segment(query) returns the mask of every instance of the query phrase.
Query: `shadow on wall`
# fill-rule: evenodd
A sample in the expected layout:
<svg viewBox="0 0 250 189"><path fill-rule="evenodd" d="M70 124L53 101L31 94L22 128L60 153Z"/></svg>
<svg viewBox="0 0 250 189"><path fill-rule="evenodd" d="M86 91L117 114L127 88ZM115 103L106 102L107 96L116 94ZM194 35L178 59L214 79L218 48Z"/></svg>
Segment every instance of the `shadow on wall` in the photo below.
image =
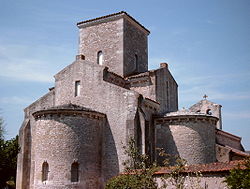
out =
<svg viewBox="0 0 250 189"><path fill-rule="evenodd" d="M165 152L165 153L169 155L169 161L170 165L174 165L175 163L175 157L179 157L180 155L177 148L175 141L173 137L173 135L168 125L163 125L161 129L160 128L160 133L159 130L157 134L158 136L158 143L157 148L162 148ZM158 157L157 159L160 164L163 165L163 161L167 158L166 157L162 157L157 154L160 152L156 152Z"/></svg>
<svg viewBox="0 0 250 189"><path fill-rule="evenodd" d="M118 175L119 173L119 165L117 151L114 139L112 132L110 128L110 125L107 119L106 118L106 122L103 128L103 132L102 149L102 171L102 175L103 181L105 184L107 180L114 176Z"/></svg>
<svg viewBox="0 0 250 189"><path fill-rule="evenodd" d="M84 138L89 138L90 145L92 145L93 149L94 151L97 144L100 147L98 153L97 157L90 156L87 158L89 162L90 161L97 163L99 171L99 175L93 174L93 167L86 166L85 169L85 174L89 175L88 176L88 181L86 181L86 185L90 187L91 188L95 188L94 185L97 188L104 183L109 179L119 174L119 167L117 151L113 135L108 121L106 117L101 124L98 120L95 125L90 125L94 127L98 126L96 130L92 130L90 133L86 132ZM98 136L93 137L89 137L95 132L99 132ZM81 134L77 128L76 128L75 132L80 136L78 137L82 137ZM81 149L81 157L86 156L85 152ZM100 177L99 178L98 181L93 181L96 176ZM73 126L67 125L71 128Z"/></svg>
<svg viewBox="0 0 250 189"><path fill-rule="evenodd" d="M113 136L108 122L106 118L96 119L78 116L51 116L40 118L40 123L38 126L40 142L37 147L41 150L36 152L40 155L46 157L46 153L54 155L45 159L54 166L68 168L66 164L78 162L79 166L79 178L80 182L76 188L99 188L105 181L113 176L118 174L119 170L117 152ZM59 178L63 178L64 172L57 172ZM54 180L54 182L65 183L65 180ZM49 148L42 148L47 144L51 144ZM70 182L70 174L67 174L67 178ZM52 169L49 175L53 175ZM59 157L61 161L55 159ZM40 151L43 154L39 154Z"/></svg>

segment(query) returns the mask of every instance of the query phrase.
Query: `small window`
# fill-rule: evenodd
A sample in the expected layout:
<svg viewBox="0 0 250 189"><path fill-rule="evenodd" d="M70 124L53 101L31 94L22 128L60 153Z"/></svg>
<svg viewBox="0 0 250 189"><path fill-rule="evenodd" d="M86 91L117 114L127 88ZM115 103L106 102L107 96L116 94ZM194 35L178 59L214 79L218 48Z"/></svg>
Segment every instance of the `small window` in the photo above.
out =
<svg viewBox="0 0 250 189"><path fill-rule="evenodd" d="M79 180L79 166L78 162L74 162L73 164L72 162L71 169L71 182L78 182Z"/></svg>
<svg viewBox="0 0 250 189"><path fill-rule="evenodd" d="M48 180L49 166L49 164L45 161L44 163L43 161L42 168L42 182L44 182Z"/></svg>
<svg viewBox="0 0 250 189"><path fill-rule="evenodd" d="M103 65L103 55L102 51L99 51L97 54L97 62L99 65Z"/></svg>
<svg viewBox="0 0 250 189"><path fill-rule="evenodd" d="M205 112L207 113L205 114L212 115L212 113L211 109L209 109Z"/></svg>
<svg viewBox="0 0 250 189"><path fill-rule="evenodd" d="M81 85L80 87L80 81L75 81L75 96L80 96L80 89Z"/></svg>

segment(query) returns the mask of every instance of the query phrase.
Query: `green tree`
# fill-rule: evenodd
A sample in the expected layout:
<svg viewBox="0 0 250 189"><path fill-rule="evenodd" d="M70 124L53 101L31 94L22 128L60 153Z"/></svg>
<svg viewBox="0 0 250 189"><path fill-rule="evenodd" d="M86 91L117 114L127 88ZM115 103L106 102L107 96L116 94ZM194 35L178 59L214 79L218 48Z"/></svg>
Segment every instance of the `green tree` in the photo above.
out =
<svg viewBox="0 0 250 189"><path fill-rule="evenodd" d="M157 184L154 178L153 179L154 172L158 169L155 163L150 163L149 155L141 154L135 144L135 140L131 139L129 141L128 147L124 147L124 150L125 154L130 158L124 162L123 162L125 169L125 174L120 175L116 177L111 178L107 183L105 188L108 189L157 189Z"/></svg>
<svg viewBox="0 0 250 189"><path fill-rule="evenodd" d="M0 118L0 188L4 188L5 185L6 187L6 182L10 183L9 184L9 185L13 185L15 181L16 177L17 156L19 150L18 141L18 136L10 140L4 140L4 122L2 118Z"/></svg>
<svg viewBox="0 0 250 189"><path fill-rule="evenodd" d="M182 189L186 188L184 184L186 180L190 184L190 188L201 189L199 177L202 176L200 173L193 173L192 175L196 179L187 180L192 176L188 174L184 176L181 172L185 170L186 161L178 156L173 156L165 153L164 149L156 149L159 151L159 155L163 161L159 164L162 166L167 167L172 171L168 174L160 176L161 181L161 185L159 187L153 174L161 167L155 163L152 163L148 155L142 154L140 152L136 146L134 140L130 139L128 147L124 147L124 152L129 158L124 163L125 173L112 178L108 181L105 188L108 189L155 189L159 188L161 189L166 188L170 184L177 189ZM173 164L175 166L169 166Z"/></svg>
<svg viewBox="0 0 250 189"><path fill-rule="evenodd" d="M250 158L247 158L243 165L245 167L242 167L242 165L238 165L238 167L234 169L231 170L229 176L226 177L225 181L229 187L229 188L234 189L249 189L250 187Z"/></svg>

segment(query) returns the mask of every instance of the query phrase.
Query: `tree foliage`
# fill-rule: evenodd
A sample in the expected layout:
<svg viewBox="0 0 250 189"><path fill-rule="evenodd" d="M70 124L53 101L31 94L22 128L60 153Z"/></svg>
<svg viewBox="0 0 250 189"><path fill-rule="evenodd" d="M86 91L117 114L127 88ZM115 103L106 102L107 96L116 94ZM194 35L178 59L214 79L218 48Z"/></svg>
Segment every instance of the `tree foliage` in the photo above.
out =
<svg viewBox="0 0 250 189"><path fill-rule="evenodd" d="M105 188L108 189L161 189L166 188L170 185L177 189L181 189L188 188L183 184L188 181L190 188L200 189L204 188L200 186L200 177L203 176L199 173L193 173L192 176L195 179L190 179L190 174L183 175L182 172L185 169L186 161L177 156L173 156L165 153L164 149L156 149L159 151L159 155L163 160L160 165L150 161L149 155L141 154L136 146L134 140L130 139L128 146L123 148L125 153L129 158L124 162L125 173L112 178L108 181ZM155 172L160 169L160 166L168 167L172 171L168 174L160 176L161 183L159 187L154 176ZM169 166L173 164L175 166Z"/></svg>
<svg viewBox="0 0 250 189"><path fill-rule="evenodd" d="M4 132L3 125L4 123L2 118L0 118L1 122L0 120L0 188L4 188L5 187L7 182L11 185L15 182L16 174L17 159L17 155L19 150L18 141L18 136L10 140L6 140L5 142L3 135L3 130Z"/></svg>
<svg viewBox="0 0 250 189"><path fill-rule="evenodd" d="M230 171L230 175L226 177L226 179L225 181L230 188L233 189L246 189L250 188L250 158L247 158L244 163L245 169L242 169L242 168L239 164L238 167Z"/></svg>
<svg viewBox="0 0 250 189"><path fill-rule="evenodd" d="M157 184L153 176L157 168L156 164L150 162L149 156L144 154L141 154L135 144L135 140L131 139L129 141L128 147L124 147L124 150L125 154L130 158L124 162L123 162L125 169L125 174L120 175L116 177L111 178L107 183L105 188L108 189L157 189Z"/></svg>

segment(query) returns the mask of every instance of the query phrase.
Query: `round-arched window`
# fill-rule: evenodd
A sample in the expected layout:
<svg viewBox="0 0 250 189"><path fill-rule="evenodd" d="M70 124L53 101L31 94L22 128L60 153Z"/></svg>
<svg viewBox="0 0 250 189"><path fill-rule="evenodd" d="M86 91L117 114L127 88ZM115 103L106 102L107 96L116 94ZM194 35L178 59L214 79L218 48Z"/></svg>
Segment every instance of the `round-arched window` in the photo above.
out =
<svg viewBox="0 0 250 189"><path fill-rule="evenodd" d="M44 182L48 180L49 166L49 165L46 160L44 163L43 161L42 168L42 182Z"/></svg>
<svg viewBox="0 0 250 189"><path fill-rule="evenodd" d="M103 65L103 55L102 51L99 51L97 54L97 62L99 65Z"/></svg>
<svg viewBox="0 0 250 189"><path fill-rule="evenodd" d="M212 113L211 109L207 109L206 114L211 115L212 115Z"/></svg>
<svg viewBox="0 0 250 189"><path fill-rule="evenodd" d="M77 162L73 162L71 166L71 182L78 182L79 180L79 163Z"/></svg>

